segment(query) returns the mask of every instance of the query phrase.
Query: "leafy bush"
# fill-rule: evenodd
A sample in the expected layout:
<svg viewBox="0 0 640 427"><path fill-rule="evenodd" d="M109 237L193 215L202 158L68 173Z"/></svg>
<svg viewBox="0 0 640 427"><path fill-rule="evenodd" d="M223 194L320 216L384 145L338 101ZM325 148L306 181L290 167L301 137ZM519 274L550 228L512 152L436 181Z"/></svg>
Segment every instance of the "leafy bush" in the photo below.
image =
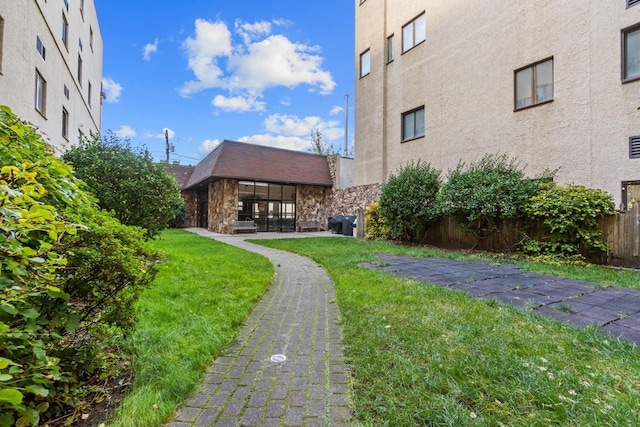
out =
<svg viewBox="0 0 640 427"><path fill-rule="evenodd" d="M440 197L446 213L452 215L464 230L476 236L478 240L499 229L501 221L506 218L517 218L523 216L525 206L533 195L537 193L540 179L536 180L527 179L518 162L514 159L510 159L505 155L488 154L477 161L467 164L461 161L457 167L449 172L447 183L443 185ZM546 173L542 179L552 179L552 173Z"/></svg>
<svg viewBox="0 0 640 427"><path fill-rule="evenodd" d="M91 190L99 198L98 205L104 209L114 211L115 215L123 224L146 228L148 237L153 237L166 228L169 222L174 219L180 207L184 205L179 186L174 177L169 174L162 165L155 164L147 152L134 149L128 142L110 134L105 138L86 141L64 153L63 159L73 164L76 176L85 181Z"/></svg>
<svg viewBox="0 0 640 427"><path fill-rule="evenodd" d="M388 234L388 230L383 218L380 214L379 202L374 202L367 207L365 211L364 226L365 224L365 240L382 240L387 239Z"/></svg>
<svg viewBox="0 0 640 427"><path fill-rule="evenodd" d="M564 256L574 256L579 254L582 248L588 252L607 250L606 243L601 240L600 226L598 220L607 215L612 215L616 213L615 206L611 195L602 190L592 189L577 185L560 186L553 183L546 183L541 186L540 193L532 197L526 208L526 214L533 219L541 220L544 226L545 237L533 239L525 243L525 251L532 254L556 254Z"/></svg>
<svg viewBox="0 0 640 427"><path fill-rule="evenodd" d="M150 283L155 273L155 253L147 247L142 230L124 226L111 216L95 207L93 197L82 189L83 183L75 178L69 165L54 157L50 149L32 127L22 122L6 107L0 107L0 207L0 385L0 425L37 425L40 421L63 415L79 402L71 401L86 378L99 365L100 353L111 341L109 327L125 328L132 323L131 306L139 288Z"/></svg>
<svg viewBox="0 0 640 427"><path fill-rule="evenodd" d="M437 195L441 184L439 171L424 163L412 163L400 169L397 175L392 175L382 189L382 193L379 202L380 213L388 227L389 237L393 239L413 242L421 240L425 235L428 224L439 218L440 210L437 200Z"/></svg>

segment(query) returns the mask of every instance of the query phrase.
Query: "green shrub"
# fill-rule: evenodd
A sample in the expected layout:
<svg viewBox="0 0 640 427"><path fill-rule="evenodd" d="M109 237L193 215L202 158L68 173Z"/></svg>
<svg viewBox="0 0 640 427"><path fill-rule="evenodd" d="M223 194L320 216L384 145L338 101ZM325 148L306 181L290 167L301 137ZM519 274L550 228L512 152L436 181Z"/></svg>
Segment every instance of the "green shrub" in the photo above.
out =
<svg viewBox="0 0 640 427"><path fill-rule="evenodd" d="M419 241L425 237L426 229L429 224L440 217L440 209L436 199L441 184L439 171L424 163L412 163L400 169L397 175L392 175L382 188L382 192L379 202L380 213L388 227L389 237L395 240L414 242Z"/></svg>
<svg viewBox="0 0 640 427"><path fill-rule="evenodd" d="M544 237L535 238L525 243L524 250L530 254L543 255L555 254L565 256L576 256L583 250L587 252L602 251L607 250L607 244L601 240L599 220L607 215L612 215L616 213L615 206L611 195L602 190L588 188L573 184L562 186L551 183L546 183L541 186L540 193L532 197L526 208L526 214L531 218L542 221Z"/></svg>
<svg viewBox="0 0 640 427"><path fill-rule="evenodd" d="M365 224L365 240L386 240L388 236L388 229L381 214L380 216L379 202L376 201L368 206L365 211L364 226Z"/></svg>
<svg viewBox="0 0 640 427"><path fill-rule="evenodd" d="M150 283L155 273L155 255L144 240L144 230L124 226L110 215L97 209L92 196L82 189L83 183L75 178L69 165L54 157L49 147L32 127L22 122L6 107L0 107L0 207L0 425L36 425L40 422L65 415L73 408L81 407L84 383L98 367L103 367L104 349L112 343L113 333L120 334L133 323L131 308L140 288Z"/></svg>
<svg viewBox="0 0 640 427"><path fill-rule="evenodd" d="M98 205L104 209L113 211L121 223L146 229L148 237L153 237L167 227L168 223L176 217L180 207L184 205L179 186L174 177L168 173L162 165L155 164L147 152L132 148L128 142L113 135L109 135L105 138L86 141L64 153L63 159L73 164L75 175L85 181L91 190L98 198Z"/></svg>
<svg viewBox="0 0 640 427"><path fill-rule="evenodd" d="M546 173L543 178L536 180L527 179L523 169L515 159L509 159L506 155L488 154L477 161L467 164L461 161L457 167L449 172L447 183L443 185L440 197L445 213L454 217L464 230L476 236L479 240L499 229L503 218L518 218L523 216L525 207L533 195L537 193L540 180L548 180L552 178L552 173Z"/></svg>

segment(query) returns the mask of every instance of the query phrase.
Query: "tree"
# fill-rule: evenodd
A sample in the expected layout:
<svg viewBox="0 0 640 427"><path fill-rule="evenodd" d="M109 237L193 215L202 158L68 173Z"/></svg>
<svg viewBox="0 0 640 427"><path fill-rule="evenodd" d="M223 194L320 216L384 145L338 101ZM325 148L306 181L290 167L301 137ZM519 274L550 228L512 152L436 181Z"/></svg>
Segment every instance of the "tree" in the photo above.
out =
<svg viewBox="0 0 640 427"><path fill-rule="evenodd" d="M412 242L419 241L425 236L427 226L440 217L440 209L437 198L441 183L440 176L440 171L433 168L429 165L419 161L401 168L397 175L392 175L382 189L382 193L379 202L379 209L390 238Z"/></svg>
<svg viewBox="0 0 640 427"><path fill-rule="evenodd" d="M334 154L334 151L332 147L326 144L323 140L322 134L319 129L315 129L310 132L312 152L319 155L327 155Z"/></svg>
<svg viewBox="0 0 640 427"><path fill-rule="evenodd" d="M73 165L76 176L85 181L90 189L98 198L98 205L107 210L113 210L116 216L123 224L137 226L146 229L147 237L154 237L168 225L184 205L179 186L174 177L169 174L162 165L155 164L147 152L133 148L127 140L123 140L112 134L105 137L82 142L79 146L72 148L63 155L63 159L69 162Z"/></svg>

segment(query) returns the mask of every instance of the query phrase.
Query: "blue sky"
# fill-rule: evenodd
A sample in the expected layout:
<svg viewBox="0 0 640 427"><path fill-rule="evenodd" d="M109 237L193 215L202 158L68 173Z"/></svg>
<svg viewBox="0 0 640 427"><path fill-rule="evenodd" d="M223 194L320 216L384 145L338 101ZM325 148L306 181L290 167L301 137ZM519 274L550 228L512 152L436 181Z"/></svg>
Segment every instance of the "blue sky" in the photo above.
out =
<svg viewBox="0 0 640 427"><path fill-rule="evenodd" d="M195 164L224 139L240 141L310 152L310 131L319 129L325 142L342 151L344 144L345 95L349 95L349 148L353 148L354 48L354 3L346 0L328 0L313 2L294 0L185 0L180 2L141 0L95 0L104 45L103 88L107 95L102 114L102 132L111 131L137 145L145 145L158 161L165 158L164 129L168 129L175 152L170 154L171 161L178 160L183 164Z"/></svg>

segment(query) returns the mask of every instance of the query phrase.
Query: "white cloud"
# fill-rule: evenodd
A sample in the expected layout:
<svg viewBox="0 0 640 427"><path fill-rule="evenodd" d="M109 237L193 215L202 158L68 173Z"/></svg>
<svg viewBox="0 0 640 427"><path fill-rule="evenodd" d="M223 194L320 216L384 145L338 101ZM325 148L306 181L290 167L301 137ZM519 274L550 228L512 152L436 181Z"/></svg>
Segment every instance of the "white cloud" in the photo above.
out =
<svg viewBox="0 0 640 427"><path fill-rule="evenodd" d="M137 134L136 132L131 126L127 125L122 125L119 129L113 132L115 135L121 138L131 138L136 136Z"/></svg>
<svg viewBox="0 0 640 427"><path fill-rule="evenodd" d="M319 87L321 94L327 94L332 92L336 84L330 73L321 69L322 57L312 54L315 48L304 44L294 43L282 35L273 35L261 41L249 45L246 54L229 57L229 68L232 74L229 80L229 88L259 93L270 87L283 86L291 88L304 84Z"/></svg>
<svg viewBox="0 0 640 427"><path fill-rule="evenodd" d="M334 146L339 145L340 140L344 135L344 130L339 127L339 122L335 121L324 121L319 117L312 116L300 118L298 116L274 114L266 118L263 124L266 133L243 137L237 140L239 141L274 147L302 151L309 151L311 148L311 131L316 129L320 130L324 142L330 146Z"/></svg>
<svg viewBox="0 0 640 427"><path fill-rule="evenodd" d="M264 122L264 127L268 132L301 137L308 139L312 130L319 129L326 142L334 141L344 136L344 130L340 126L339 121L325 121L316 116L310 116L302 118L294 115L287 115L275 114L266 118Z"/></svg>
<svg viewBox="0 0 640 427"><path fill-rule="evenodd" d="M143 49L143 59L147 61L151 60L151 55L157 52L159 40L156 38L153 43L146 44Z"/></svg>
<svg viewBox="0 0 640 427"><path fill-rule="evenodd" d="M122 92L123 88L120 84L109 78L103 78L102 83L102 90L105 95L105 101L111 103L117 103Z"/></svg>
<svg viewBox="0 0 640 427"><path fill-rule="evenodd" d="M322 69L323 58L318 55L320 48L309 44L293 42L283 35L271 34L274 25L286 25L287 21L245 23L237 20L234 25L235 32L242 39L242 43L233 43L231 33L226 23L222 22L213 23L199 18L195 23L195 36L187 38L183 44L188 60L188 68L193 71L196 79L184 83L179 92L186 97L207 89L217 88L229 91L228 97L216 97L218 105L227 106L231 99L236 103L241 99L247 100L260 98L265 90L274 87L283 87L294 88L301 85L307 85L323 94L331 93L336 85L330 72Z"/></svg>
<svg viewBox="0 0 640 427"><path fill-rule="evenodd" d="M272 147L301 151L307 151L310 147L310 141L302 138L293 136L262 134L261 134L239 138L238 141L243 142Z"/></svg>
<svg viewBox="0 0 640 427"><path fill-rule="evenodd" d="M218 95L212 100L212 105L225 111L247 112L254 111L264 111L266 103L259 101L254 97L244 97L240 96L236 97L226 97L222 95Z"/></svg>
<svg viewBox="0 0 640 427"><path fill-rule="evenodd" d="M330 114L332 116L340 114L344 112L344 108L340 106L335 106L331 109Z"/></svg>
<svg viewBox="0 0 640 427"><path fill-rule="evenodd" d="M194 72L196 80L186 82L180 90L181 94L186 97L205 89L220 87L226 86L223 80L223 72L217 63L217 58L231 55L232 44L231 41L231 34L224 22L217 22L213 23L202 19L195 20L195 27L196 33L195 38L188 37L182 46L187 52L189 68Z"/></svg>
<svg viewBox="0 0 640 427"><path fill-rule="evenodd" d="M199 145L198 151L201 155L205 156L216 148L220 143L221 142L217 139L213 140L206 140Z"/></svg>
<svg viewBox="0 0 640 427"><path fill-rule="evenodd" d="M236 20L235 25L235 29L237 33L241 36L245 45L249 45L254 39L262 37L271 34L272 28L272 23L267 21L262 21L251 24L240 20Z"/></svg>

